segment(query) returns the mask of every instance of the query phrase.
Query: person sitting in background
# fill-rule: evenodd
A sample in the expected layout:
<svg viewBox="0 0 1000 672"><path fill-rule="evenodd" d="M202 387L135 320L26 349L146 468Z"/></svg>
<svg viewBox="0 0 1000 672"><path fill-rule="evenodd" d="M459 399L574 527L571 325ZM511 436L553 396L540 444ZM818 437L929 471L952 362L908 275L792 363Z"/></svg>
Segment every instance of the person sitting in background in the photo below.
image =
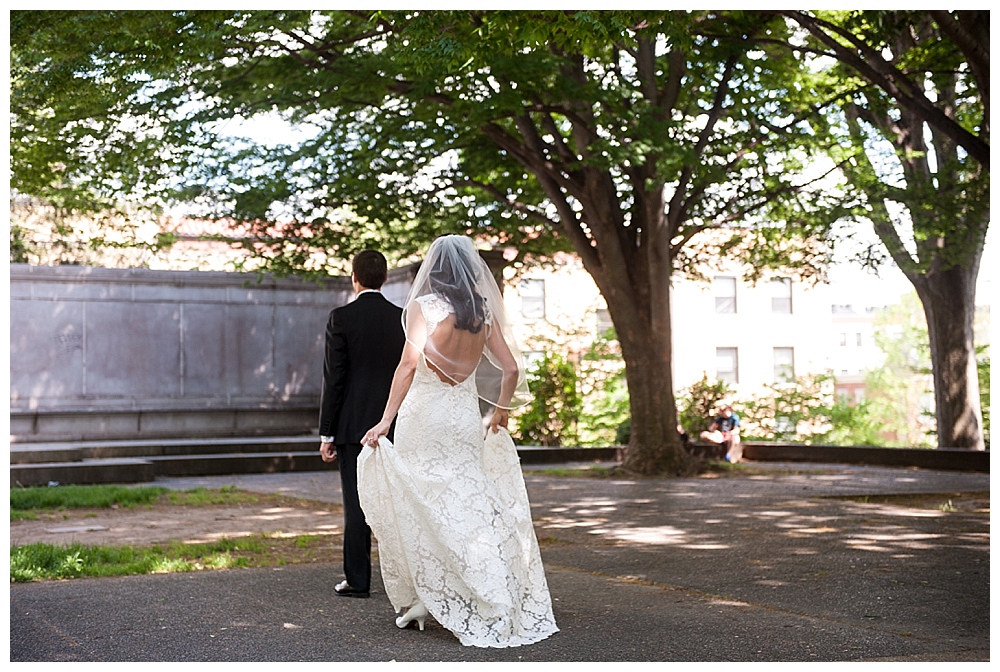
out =
<svg viewBox="0 0 1000 672"><path fill-rule="evenodd" d="M739 435L739 417L728 404L722 406L718 414L712 421L707 430L702 432L700 436L701 440L706 442L724 446L727 451L725 458L732 463L739 462L742 456L742 447Z"/></svg>
<svg viewBox="0 0 1000 672"><path fill-rule="evenodd" d="M686 450L690 450L691 446L691 440L690 436L687 431L683 428L682 424L678 423L677 426L677 430L681 440L682 445Z"/></svg>

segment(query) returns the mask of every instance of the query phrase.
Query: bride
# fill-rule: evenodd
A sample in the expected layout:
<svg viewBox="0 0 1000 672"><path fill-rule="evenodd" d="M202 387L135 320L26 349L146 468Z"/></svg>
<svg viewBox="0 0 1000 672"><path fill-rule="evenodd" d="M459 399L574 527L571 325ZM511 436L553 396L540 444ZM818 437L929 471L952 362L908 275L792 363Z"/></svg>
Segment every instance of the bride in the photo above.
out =
<svg viewBox="0 0 1000 672"><path fill-rule="evenodd" d="M381 571L387 594L396 611L407 609L395 622L401 629L416 621L422 631L428 615L455 634L464 646L511 647L537 642L557 631L517 454L507 429L509 409L524 404L528 396L523 365L504 311L500 289L469 238L451 234L434 240L416 277L404 307L403 320L407 340L381 421L366 433L358 463L358 486L361 506L378 542ZM395 417L395 445L385 438Z"/></svg>

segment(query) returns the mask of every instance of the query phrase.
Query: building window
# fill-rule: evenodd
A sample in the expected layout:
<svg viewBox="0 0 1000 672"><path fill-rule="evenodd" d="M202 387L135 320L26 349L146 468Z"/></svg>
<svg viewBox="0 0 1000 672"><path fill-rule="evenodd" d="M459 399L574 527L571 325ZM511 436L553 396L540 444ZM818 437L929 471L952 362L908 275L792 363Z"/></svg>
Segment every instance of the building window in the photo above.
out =
<svg viewBox="0 0 1000 672"><path fill-rule="evenodd" d="M598 335L603 335L609 330L613 329L614 325L609 312L608 308L599 308L596 312L596 327Z"/></svg>
<svg viewBox="0 0 1000 672"><path fill-rule="evenodd" d="M545 315L545 290L544 279L523 279L520 284L520 293L522 301L522 316L527 319L544 319Z"/></svg>
<svg viewBox="0 0 1000 672"><path fill-rule="evenodd" d="M856 342L857 346L862 346L862 335L859 331L859 333L856 333Z"/></svg>
<svg viewBox="0 0 1000 672"><path fill-rule="evenodd" d="M791 381L794 377L794 349L790 347L775 347L773 350L774 372L774 382Z"/></svg>
<svg viewBox="0 0 1000 672"><path fill-rule="evenodd" d="M791 283L791 278L779 278L771 281L772 301L772 312L782 314L792 314L792 308Z"/></svg>
<svg viewBox="0 0 1000 672"><path fill-rule="evenodd" d="M738 384L738 357L737 348L716 348L716 378L727 383L734 384Z"/></svg>
<svg viewBox="0 0 1000 672"><path fill-rule="evenodd" d="M841 332L839 336L840 336L840 345L842 346L846 346L847 340L846 332Z"/></svg>
<svg viewBox="0 0 1000 672"><path fill-rule="evenodd" d="M713 282L713 289L715 297L715 313L737 313L736 300L736 277L716 277Z"/></svg>

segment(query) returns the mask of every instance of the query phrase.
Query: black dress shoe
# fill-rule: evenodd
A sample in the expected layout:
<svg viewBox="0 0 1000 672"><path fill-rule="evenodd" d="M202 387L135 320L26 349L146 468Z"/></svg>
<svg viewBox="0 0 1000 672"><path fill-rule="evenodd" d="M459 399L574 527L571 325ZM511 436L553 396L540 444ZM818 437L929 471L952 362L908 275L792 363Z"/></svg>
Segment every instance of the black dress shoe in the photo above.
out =
<svg viewBox="0 0 1000 672"><path fill-rule="evenodd" d="M346 580L337 585L334 589L335 593L340 596L359 598L369 598L369 590L361 591L350 586Z"/></svg>

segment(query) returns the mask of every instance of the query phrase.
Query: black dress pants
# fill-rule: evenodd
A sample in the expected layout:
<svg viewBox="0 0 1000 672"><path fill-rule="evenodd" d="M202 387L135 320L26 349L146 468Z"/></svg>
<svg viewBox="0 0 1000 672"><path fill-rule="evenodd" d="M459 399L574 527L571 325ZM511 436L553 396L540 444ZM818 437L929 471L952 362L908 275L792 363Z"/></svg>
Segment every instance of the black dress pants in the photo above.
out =
<svg viewBox="0 0 1000 672"><path fill-rule="evenodd" d="M365 520L364 514L360 505L357 486L357 461L363 446L359 444L337 444L336 449L342 487L342 493L345 516L345 526L343 548L343 562L345 577L349 585L356 590L369 592L371 577L371 531Z"/></svg>

